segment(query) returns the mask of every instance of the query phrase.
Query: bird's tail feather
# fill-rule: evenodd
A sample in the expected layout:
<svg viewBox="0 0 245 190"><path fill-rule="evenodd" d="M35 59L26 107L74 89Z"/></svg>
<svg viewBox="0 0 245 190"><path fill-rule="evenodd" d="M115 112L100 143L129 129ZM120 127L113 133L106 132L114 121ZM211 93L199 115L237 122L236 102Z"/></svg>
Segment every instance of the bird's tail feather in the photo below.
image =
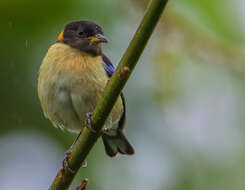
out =
<svg viewBox="0 0 245 190"><path fill-rule="evenodd" d="M124 135L122 131L123 130L117 130L117 132L115 136L112 136L104 134L102 136L103 141L105 148L107 154L111 157L115 156L118 152L122 154L125 154L130 155L134 154L134 150L132 146L128 141L126 137Z"/></svg>

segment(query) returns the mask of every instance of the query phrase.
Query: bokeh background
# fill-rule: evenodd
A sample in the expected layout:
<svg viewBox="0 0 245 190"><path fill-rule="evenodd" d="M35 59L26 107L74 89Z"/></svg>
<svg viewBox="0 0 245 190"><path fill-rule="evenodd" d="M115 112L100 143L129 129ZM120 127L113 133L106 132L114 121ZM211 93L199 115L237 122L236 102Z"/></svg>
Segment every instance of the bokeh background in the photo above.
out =
<svg viewBox="0 0 245 190"><path fill-rule="evenodd" d="M156 30L153 35L124 91L127 101L127 122L126 133L137 153L131 157L121 156L111 159L105 155L100 139L87 158L88 167L81 169L70 189L74 189L85 176L89 178L88 190L150 190L241 190L245 188L245 88L245 0L170 0ZM88 0L53 1L41 0L34 1L26 0L0 0L0 79L1 83L0 106L0 190L43 190L48 188L61 165L64 153L75 139L75 135L54 128L43 116L37 95L37 75L42 59L50 45L54 43L65 24L71 21L85 19L92 20L103 26L110 43L103 46L105 54L117 65L141 19L148 2L147 0Z"/></svg>

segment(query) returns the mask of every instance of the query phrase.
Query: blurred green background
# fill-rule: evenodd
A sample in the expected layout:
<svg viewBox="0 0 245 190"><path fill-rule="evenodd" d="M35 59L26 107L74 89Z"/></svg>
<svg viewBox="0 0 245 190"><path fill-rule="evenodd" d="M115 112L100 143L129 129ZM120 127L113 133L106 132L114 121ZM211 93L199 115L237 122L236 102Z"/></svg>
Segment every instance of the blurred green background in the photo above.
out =
<svg viewBox="0 0 245 190"><path fill-rule="evenodd" d="M74 189L85 176L89 178L88 190L133 190L137 189L146 190L241 190L245 188L245 119L244 115L245 111L245 2L241 0L171 0L168 4L157 28L124 91L127 101L127 122L126 133L137 153L131 157L121 156L111 159L105 155L101 139L87 157L88 167L80 170L71 188ZM118 63L141 19L148 1L138 0L97 0L84 1L80 0L60 1L1 0L0 5L0 78L1 84L0 103L0 190L43 190L48 188L61 165L64 153L72 143L76 135L56 129L43 116L37 95L37 80L38 70L42 59L50 45L54 43L59 33L67 22L81 19L92 20L104 27L105 34L110 40L109 44L104 45L103 50L111 59L115 66Z"/></svg>

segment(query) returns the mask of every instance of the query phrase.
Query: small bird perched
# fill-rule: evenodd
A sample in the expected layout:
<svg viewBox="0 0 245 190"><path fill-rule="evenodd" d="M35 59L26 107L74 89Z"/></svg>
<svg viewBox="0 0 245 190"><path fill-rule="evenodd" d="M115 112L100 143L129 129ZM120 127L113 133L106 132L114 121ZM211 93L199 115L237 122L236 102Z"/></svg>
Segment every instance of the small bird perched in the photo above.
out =
<svg viewBox="0 0 245 190"><path fill-rule="evenodd" d="M108 42L103 33L103 29L98 25L90 21L79 21L73 22L66 25L64 30L60 34L56 43L50 47L41 65L38 80L38 94L44 114L53 124L56 127L77 133L81 133L83 124L88 118L87 117L95 108L109 79L115 70L111 62L102 52L101 43ZM123 130L125 122L125 101L122 93L114 106L103 128L103 132L102 137L106 152L110 157L114 156L118 153L131 155L135 151L124 135Z"/></svg>

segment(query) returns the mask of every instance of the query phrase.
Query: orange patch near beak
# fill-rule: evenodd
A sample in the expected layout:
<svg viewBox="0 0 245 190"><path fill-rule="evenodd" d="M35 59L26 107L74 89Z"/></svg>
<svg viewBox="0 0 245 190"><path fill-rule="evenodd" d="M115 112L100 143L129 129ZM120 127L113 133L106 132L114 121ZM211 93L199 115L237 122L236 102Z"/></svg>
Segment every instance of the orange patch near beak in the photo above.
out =
<svg viewBox="0 0 245 190"><path fill-rule="evenodd" d="M59 34L58 39L58 41L61 42L64 40L64 30Z"/></svg>

